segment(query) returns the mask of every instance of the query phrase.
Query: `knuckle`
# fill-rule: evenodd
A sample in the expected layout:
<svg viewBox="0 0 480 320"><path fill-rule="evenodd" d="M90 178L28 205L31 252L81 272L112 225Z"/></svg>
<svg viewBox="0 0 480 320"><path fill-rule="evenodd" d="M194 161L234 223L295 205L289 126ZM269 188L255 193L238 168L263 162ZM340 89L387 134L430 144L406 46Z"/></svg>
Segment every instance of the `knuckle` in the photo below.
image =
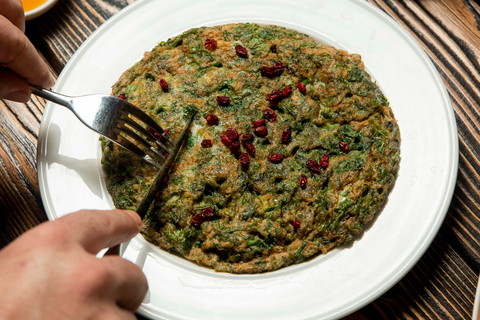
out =
<svg viewBox="0 0 480 320"><path fill-rule="evenodd" d="M51 222L46 222L45 224L35 230L37 234L35 235L39 242L44 244L48 246L55 246L55 245L68 243L71 237L71 231L65 225L61 223Z"/></svg>
<svg viewBox="0 0 480 320"><path fill-rule="evenodd" d="M76 264L76 267L72 273L72 285L77 291L80 295L87 299L92 296L96 296L98 292L103 292L108 283L110 282L111 274L99 261L96 261L96 258L89 257Z"/></svg>

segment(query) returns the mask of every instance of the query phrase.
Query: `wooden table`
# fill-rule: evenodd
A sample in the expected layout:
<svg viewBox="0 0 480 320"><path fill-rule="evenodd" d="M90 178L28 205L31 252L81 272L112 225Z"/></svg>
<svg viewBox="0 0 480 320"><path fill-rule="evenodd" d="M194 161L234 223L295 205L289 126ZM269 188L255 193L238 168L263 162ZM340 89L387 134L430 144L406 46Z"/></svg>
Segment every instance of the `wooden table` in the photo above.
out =
<svg viewBox="0 0 480 320"><path fill-rule="evenodd" d="M460 152L458 178L453 199L443 226L430 247L414 268L396 285L377 300L351 315L347 319L409 318L418 319L471 319L480 264L480 127L479 105L480 101L480 4L472 0L368 0L392 17L411 33L423 47L435 64L449 92L457 120ZM38 132L45 104L43 100L33 97L29 103L23 104L0 100L0 248L4 247L23 232L47 220L40 196L36 168L36 157ZM104 22L134 0L61 0L47 14L27 23L27 34L49 65L53 74L58 75L69 59L88 36Z"/></svg>

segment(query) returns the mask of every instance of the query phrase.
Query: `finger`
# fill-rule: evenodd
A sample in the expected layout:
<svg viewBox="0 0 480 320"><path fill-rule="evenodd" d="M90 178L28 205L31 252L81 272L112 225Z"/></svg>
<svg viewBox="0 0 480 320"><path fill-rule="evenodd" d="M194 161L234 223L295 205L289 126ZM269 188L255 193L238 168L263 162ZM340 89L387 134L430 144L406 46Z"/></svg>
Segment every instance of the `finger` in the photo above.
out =
<svg viewBox="0 0 480 320"><path fill-rule="evenodd" d="M0 15L2 15L23 32L25 31L25 20L23 6L21 0L0 0Z"/></svg>
<svg viewBox="0 0 480 320"><path fill-rule="evenodd" d="M109 308L89 318L89 319L96 320L135 320L137 319L133 313L125 310L118 307L113 307L115 308Z"/></svg>
<svg viewBox="0 0 480 320"><path fill-rule="evenodd" d="M53 80L46 65L28 39L21 30L20 30L4 17L0 15L0 30L2 30L0 37L0 65L3 65L26 80L26 82L36 85L48 88L53 85Z"/></svg>
<svg viewBox="0 0 480 320"><path fill-rule="evenodd" d="M110 283L111 294L111 298L116 302L119 307L133 312L140 306L148 290L148 282L142 270L136 265L129 261L119 257L111 256L106 256L101 259L110 270L111 274L113 274L114 283Z"/></svg>
<svg viewBox="0 0 480 320"><path fill-rule="evenodd" d="M141 218L134 211L120 210L84 210L71 213L52 222L66 224L67 229L72 230L72 237L87 251L94 254L98 253L102 249L113 246L131 239L140 231L141 223Z"/></svg>
<svg viewBox="0 0 480 320"><path fill-rule="evenodd" d="M28 85L23 78L22 78L8 69L0 66L0 98L26 103L24 102L30 101L31 91Z"/></svg>

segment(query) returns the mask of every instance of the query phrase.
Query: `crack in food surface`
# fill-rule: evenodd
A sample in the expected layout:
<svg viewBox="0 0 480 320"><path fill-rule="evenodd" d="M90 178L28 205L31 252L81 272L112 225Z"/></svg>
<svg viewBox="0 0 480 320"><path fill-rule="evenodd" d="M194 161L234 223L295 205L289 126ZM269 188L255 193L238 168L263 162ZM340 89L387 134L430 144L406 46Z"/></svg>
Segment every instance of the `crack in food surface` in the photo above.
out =
<svg viewBox="0 0 480 320"><path fill-rule="evenodd" d="M146 217L142 234L150 242L161 248L218 271L237 273L256 273L274 270L301 262L353 240L384 205L396 179L400 160L400 135L398 126L386 98L365 70L360 56L317 43L311 38L295 31L276 26L262 26L255 24L232 24L193 29L159 44L141 60L124 73L113 87L113 95L124 95L127 100L147 112L176 140L187 120L188 111L194 108L199 110L186 145L179 155L165 185ZM156 169L110 143L103 142L103 157L107 186L116 207L134 210L156 175Z"/></svg>

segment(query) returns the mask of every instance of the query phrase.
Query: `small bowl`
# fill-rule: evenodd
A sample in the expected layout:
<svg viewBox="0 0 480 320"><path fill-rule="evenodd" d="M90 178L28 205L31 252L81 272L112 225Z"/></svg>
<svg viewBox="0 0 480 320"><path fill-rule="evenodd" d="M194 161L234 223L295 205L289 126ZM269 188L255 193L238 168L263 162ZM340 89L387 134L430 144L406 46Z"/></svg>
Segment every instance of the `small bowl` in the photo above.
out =
<svg viewBox="0 0 480 320"><path fill-rule="evenodd" d="M25 12L25 20L27 21L35 18L43 14L54 6L58 0L48 0L36 8L29 11Z"/></svg>

